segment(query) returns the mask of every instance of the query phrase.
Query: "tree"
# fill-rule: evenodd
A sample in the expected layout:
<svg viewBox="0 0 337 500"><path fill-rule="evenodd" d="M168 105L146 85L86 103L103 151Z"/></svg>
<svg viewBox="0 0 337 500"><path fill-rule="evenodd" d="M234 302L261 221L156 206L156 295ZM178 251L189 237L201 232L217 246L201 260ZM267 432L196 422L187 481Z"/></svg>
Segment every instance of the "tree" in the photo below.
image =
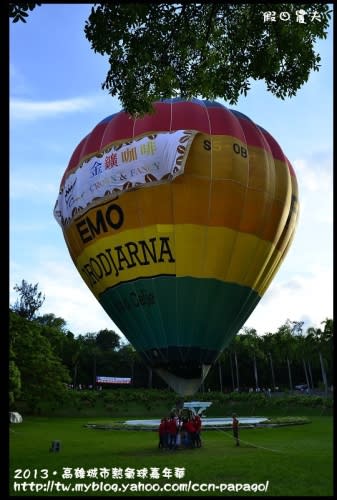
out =
<svg viewBox="0 0 337 500"><path fill-rule="evenodd" d="M20 371L16 364L14 359L10 359L8 369L9 367L9 404L10 408L14 408L15 401L17 400L20 395L21 389L21 376Z"/></svg>
<svg viewBox="0 0 337 500"><path fill-rule="evenodd" d="M232 340L228 346L227 349L229 353L230 360L231 374L233 390L240 391L242 384L242 376L241 378L242 371L240 372L239 366L242 367L242 362L245 357L245 345L243 341L243 335L236 335ZM233 353L233 358L231 357Z"/></svg>
<svg viewBox="0 0 337 500"><path fill-rule="evenodd" d="M310 381L310 385L311 389L314 389L314 382L312 366L312 362L314 361L314 357L316 353L316 344L314 339L312 335L308 335L308 333L306 333L305 340L305 350L307 358L307 364L309 377Z"/></svg>
<svg viewBox="0 0 337 500"><path fill-rule="evenodd" d="M122 363L124 364L124 363L129 367L130 371L131 383L134 384L134 370L135 362L140 360L140 358L137 352L133 347L130 343L123 345L119 351L119 355Z"/></svg>
<svg viewBox="0 0 337 500"><path fill-rule="evenodd" d="M87 385L91 385L95 387L96 383L97 367L97 358L100 357L102 351L97 344L96 340L97 334L93 333L88 333L83 336L81 335L78 336L79 348L79 363L83 371L82 376L78 381L79 383ZM83 379L83 375L85 376Z"/></svg>
<svg viewBox="0 0 337 500"><path fill-rule="evenodd" d="M292 330L291 332L294 337L293 342L293 349L295 356L298 360L302 361L306 383L308 389L309 391L311 386L309 378L309 367L306 359L308 352L308 342L306 338L302 334L303 330L303 326L304 322L302 321L291 321L292 326Z"/></svg>
<svg viewBox="0 0 337 500"><path fill-rule="evenodd" d="M38 408L41 401L52 401L56 403L63 400L66 394L65 384L69 383L70 379L68 371L62 364L60 359L55 355L49 342L41 333L42 326L34 321L29 321L11 310L10 312L9 333L10 343L15 361L16 366L20 373L12 365L13 379L21 373L21 397L28 405L33 412Z"/></svg>
<svg viewBox="0 0 337 500"><path fill-rule="evenodd" d="M302 336L297 339L300 341L300 347L302 354L302 359L305 377L308 390L313 389L310 378L309 379L310 374L309 369L309 361L307 361L306 357L308 356L307 351L308 353L308 343L305 337L303 336Z"/></svg>
<svg viewBox="0 0 337 500"><path fill-rule="evenodd" d="M54 354L60 358L62 362L72 374L73 384L76 385L77 371L80 355L81 344L75 338L73 333L66 329L66 322L62 317L57 317L52 312L38 317L34 321L42 326L40 331L41 335L47 338L53 350Z"/></svg>
<svg viewBox="0 0 337 500"><path fill-rule="evenodd" d="M111 330L105 329L104 330L100 330L96 336L96 342L97 346L103 350L115 350L119 348L120 346L120 338L118 334Z"/></svg>
<svg viewBox="0 0 337 500"><path fill-rule="evenodd" d="M243 327L243 333L242 338L245 345L253 360L253 371L254 375L255 387L257 390L259 387L259 382L257 364L257 359L258 357L261 361L265 356L260 347L262 342L261 338L257 335L257 331L253 328L249 328Z"/></svg>
<svg viewBox="0 0 337 500"><path fill-rule="evenodd" d="M48 313L36 318L36 321L42 325L43 325L54 328L61 332L65 332L66 322L62 317L57 317L52 313Z"/></svg>
<svg viewBox="0 0 337 500"><path fill-rule="evenodd" d="M102 87L108 90L111 95L118 95L126 111L132 114L143 114L152 110L152 101L177 95L186 98L200 96L207 99L222 98L234 105L242 92L245 96L250 87L250 80L265 80L269 92L282 99L293 96L308 79L310 73L319 69L320 56L313 50L316 40L326 38L330 17L329 5L320 3L305 4L306 23L296 22L296 10L303 8L303 4L257 4L191 3L101 3L93 7L84 30L93 50L109 57L110 68ZM275 21L265 19L264 12L275 13ZM289 13L290 18L287 23L278 16L283 12Z"/></svg>
<svg viewBox="0 0 337 500"><path fill-rule="evenodd" d="M27 10L31 11L37 6L41 6L41 3L24 3L16 4L10 3L9 6L9 17L13 19L13 23L15 23L19 21L26 23L26 19L25 18L29 16L28 15Z"/></svg>
<svg viewBox="0 0 337 500"><path fill-rule="evenodd" d="M151 111L153 101L178 95L185 99L200 96L207 99L222 98L234 105L241 94L247 95L252 80L264 80L269 91L279 98L293 97L307 80L311 72L319 70L320 55L314 51L314 45L317 40L326 38L328 25L331 17L328 5L323 3L304 4L276 4L180 3L111 3L95 4L84 28L85 35L94 51L108 56L110 68L102 85L113 96L117 94L127 112L141 115ZM33 10L39 3L11 4L9 6L9 15L13 22L26 22L29 10ZM297 22L297 11L304 8L306 22ZM290 16L288 21L281 18L280 14L285 12ZM274 16L274 20L268 19L268 15Z"/></svg>
<svg viewBox="0 0 337 500"><path fill-rule="evenodd" d="M275 373L274 369L273 356L273 352L275 349L276 345L275 339L273 334L269 332L270 333L266 333L263 337L263 349L265 353L265 355L269 357L268 358L270 364L271 376L272 386L274 391L276 390Z"/></svg>
<svg viewBox="0 0 337 500"><path fill-rule="evenodd" d="M294 356L294 338L292 335L292 330L291 321L288 319L285 324L281 325L278 329L276 333L274 334L278 349L278 354L282 360L286 360L287 364L289 381L289 387L292 392L293 390L293 383L291 366L291 362Z"/></svg>
<svg viewBox="0 0 337 500"><path fill-rule="evenodd" d="M23 279L20 286L16 284L13 289L19 293L19 298L14 305L12 309L20 316L26 319L31 320L35 318L37 312L41 307L45 299L45 295L38 291L38 283L34 285L28 283Z"/></svg>
<svg viewBox="0 0 337 500"><path fill-rule="evenodd" d="M313 339L316 345L316 353L318 350L322 379L325 390L326 397L328 393L328 379L326 370L327 362L329 358L333 358L332 354L333 350L333 319L326 319L320 323L325 324L323 332L320 328L314 328L312 327L308 328L307 333L309 338Z"/></svg>
<svg viewBox="0 0 337 500"><path fill-rule="evenodd" d="M325 342L329 349L331 348L332 350L333 346L333 319L326 318L325 320L320 323L323 324L324 324L324 329L323 331Z"/></svg>
<svg viewBox="0 0 337 500"><path fill-rule="evenodd" d="M333 346L334 348L333 339L333 319L326 318L325 320L320 323L324 325L323 333L320 340L320 352L323 353L326 363L329 357L333 361ZM325 372L324 379L325 392L326 397L328 392L328 387L327 376ZM320 356L321 365L324 367L324 363L323 358L321 353ZM323 367L322 371L326 372Z"/></svg>

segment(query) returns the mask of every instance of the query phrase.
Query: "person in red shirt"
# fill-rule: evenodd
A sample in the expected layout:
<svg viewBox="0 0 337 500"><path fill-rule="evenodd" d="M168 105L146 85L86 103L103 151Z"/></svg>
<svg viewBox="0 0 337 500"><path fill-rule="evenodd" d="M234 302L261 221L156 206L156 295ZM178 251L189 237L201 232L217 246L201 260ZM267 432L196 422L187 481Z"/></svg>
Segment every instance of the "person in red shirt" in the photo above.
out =
<svg viewBox="0 0 337 500"><path fill-rule="evenodd" d="M194 423L192 419L190 419L186 422L185 427L186 431L188 432L190 443L192 448L195 448L196 444L196 431Z"/></svg>
<svg viewBox="0 0 337 500"><path fill-rule="evenodd" d="M186 447L189 445L189 436L188 432L186 428L186 424L188 420L186 417L184 417L182 418L181 427L181 431L180 429L181 437L181 444Z"/></svg>
<svg viewBox="0 0 337 500"><path fill-rule="evenodd" d="M167 424L168 438L168 445L169 449L176 449L176 442L178 429L177 424L177 422L174 416L173 416L168 420Z"/></svg>
<svg viewBox="0 0 337 500"><path fill-rule="evenodd" d="M233 436L236 441L236 446L239 446L239 420L237 419L237 415L234 413L233 412L232 419L232 426Z"/></svg>
<svg viewBox="0 0 337 500"><path fill-rule="evenodd" d="M159 436L159 440L158 447L163 449L167 448L168 443L167 436L167 420L166 418L162 418L158 429Z"/></svg>
<svg viewBox="0 0 337 500"><path fill-rule="evenodd" d="M193 421L195 429L195 441L196 447L201 447L201 435L200 437L201 432L201 428L202 422L200 416L197 414L196 414L193 419Z"/></svg>

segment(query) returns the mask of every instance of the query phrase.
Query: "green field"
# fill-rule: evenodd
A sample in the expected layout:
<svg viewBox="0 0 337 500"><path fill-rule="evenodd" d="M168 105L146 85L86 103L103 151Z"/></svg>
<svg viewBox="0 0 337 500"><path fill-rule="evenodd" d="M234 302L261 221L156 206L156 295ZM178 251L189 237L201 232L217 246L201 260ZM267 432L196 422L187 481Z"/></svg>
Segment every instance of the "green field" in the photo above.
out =
<svg viewBox="0 0 337 500"><path fill-rule="evenodd" d="M240 436L242 442L240 447L235 447L230 432L218 430L205 430L202 435L204 445L199 449L183 449L174 451L158 450L157 432L152 431L95 430L84 427L88 422L109 423L118 419L106 418L52 418L26 417L22 424L12 424L10 430L10 461L9 492L11 496L209 496L333 496L333 418L329 416L310 416L310 424L273 428L241 429ZM269 482L267 491L231 491L231 485L252 485ZM52 440L61 441L61 452L49 452ZM193 485L194 491L177 491L182 484ZM26 482L26 492L13 489L15 481L22 486ZM171 488L175 491L146 491L147 488ZM100 477L104 468L108 470L108 478ZM50 486L54 480L54 491L42 491ZM92 490L92 484L101 484L98 491ZM30 491L28 483L34 488L42 488L41 491ZM219 488L214 491L205 492L205 488ZM69 491L59 491L63 487L71 487ZM66 473L72 474L71 478L61 477ZM77 485L82 491L71 491ZM134 485L144 489L136 492ZM127 489L118 491L112 490L117 487ZM127 473L136 475L130 478ZM87 492L82 485L87 485ZM157 473L160 478L153 477Z"/></svg>

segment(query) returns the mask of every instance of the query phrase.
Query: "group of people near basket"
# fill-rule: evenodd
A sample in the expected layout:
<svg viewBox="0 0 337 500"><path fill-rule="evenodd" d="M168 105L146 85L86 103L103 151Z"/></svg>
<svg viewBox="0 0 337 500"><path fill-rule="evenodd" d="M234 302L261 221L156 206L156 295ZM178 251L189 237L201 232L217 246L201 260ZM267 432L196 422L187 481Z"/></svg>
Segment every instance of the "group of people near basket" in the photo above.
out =
<svg viewBox="0 0 337 500"><path fill-rule="evenodd" d="M174 450L181 447L190 448L201 448L201 437L200 437L202 422L200 416L196 414L192 415L190 411L189 413L174 415L176 414L171 414L169 418L162 418L158 429L159 439L158 448Z"/></svg>

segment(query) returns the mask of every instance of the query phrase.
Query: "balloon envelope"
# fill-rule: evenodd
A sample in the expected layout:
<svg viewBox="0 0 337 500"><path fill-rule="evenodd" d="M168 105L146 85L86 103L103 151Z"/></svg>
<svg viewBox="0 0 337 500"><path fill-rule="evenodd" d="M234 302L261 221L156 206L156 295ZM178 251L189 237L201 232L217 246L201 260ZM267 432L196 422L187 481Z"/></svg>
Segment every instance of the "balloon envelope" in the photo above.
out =
<svg viewBox="0 0 337 500"><path fill-rule="evenodd" d="M170 99L154 103L155 113L141 118L133 118L123 111L105 118L77 146L62 179L54 214L61 226L71 256L83 279L108 314L149 366L153 368L181 395L194 393L216 359L246 321L265 292L282 261L293 238L299 211L297 182L293 168L273 137L243 114L229 109L214 101Z"/></svg>

